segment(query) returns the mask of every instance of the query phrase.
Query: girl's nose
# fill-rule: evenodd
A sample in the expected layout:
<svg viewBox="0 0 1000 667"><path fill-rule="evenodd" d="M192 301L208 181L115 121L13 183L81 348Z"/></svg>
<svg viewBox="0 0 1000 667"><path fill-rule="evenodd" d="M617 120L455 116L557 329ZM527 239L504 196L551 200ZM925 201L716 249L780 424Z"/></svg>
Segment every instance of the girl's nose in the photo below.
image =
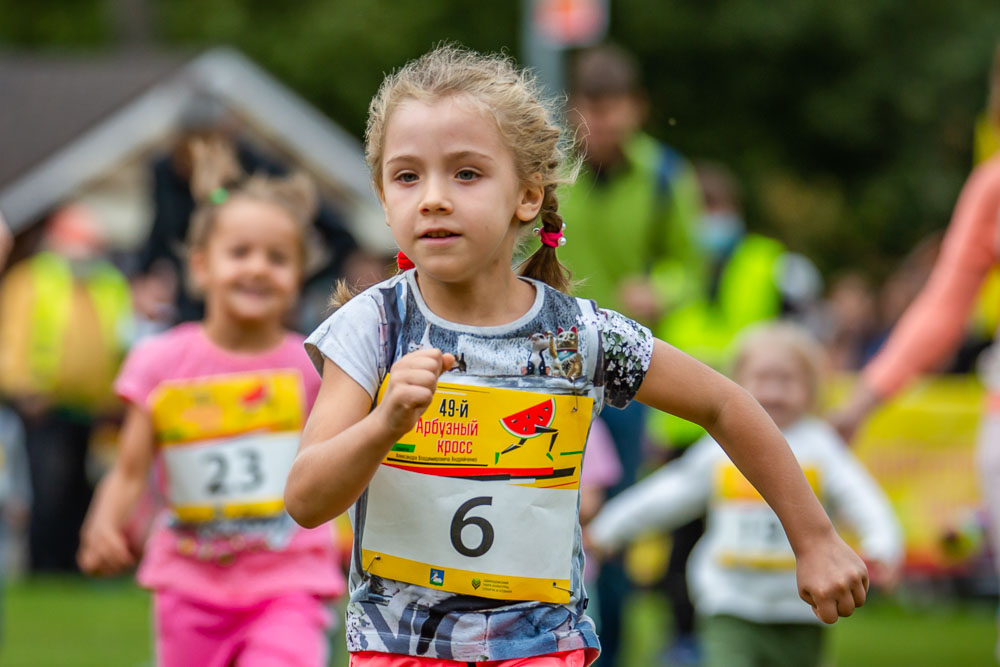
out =
<svg viewBox="0 0 1000 667"><path fill-rule="evenodd" d="M438 179L428 178L426 184L420 204L420 213L425 215L438 214L448 214L452 212L452 204L447 194L445 189Z"/></svg>

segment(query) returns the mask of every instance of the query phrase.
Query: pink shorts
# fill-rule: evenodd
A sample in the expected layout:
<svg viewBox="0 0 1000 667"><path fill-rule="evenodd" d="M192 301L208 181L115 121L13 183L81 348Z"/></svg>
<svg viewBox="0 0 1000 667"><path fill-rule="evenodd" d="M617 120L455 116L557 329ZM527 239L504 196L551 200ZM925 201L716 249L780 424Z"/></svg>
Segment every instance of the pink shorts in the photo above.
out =
<svg viewBox="0 0 1000 667"><path fill-rule="evenodd" d="M550 667L585 667L593 662L599 653L595 650L578 649L574 650L532 657L504 660L473 662L456 661L376 652L356 652L350 654L350 667Z"/></svg>
<svg viewBox="0 0 1000 667"><path fill-rule="evenodd" d="M244 606L230 605L222 606L204 602L170 591L155 591L154 608L157 665L161 667L225 667L234 663L244 667L324 667L327 659L327 640L325 633L331 622L331 615L321 600L306 593L291 594Z"/></svg>

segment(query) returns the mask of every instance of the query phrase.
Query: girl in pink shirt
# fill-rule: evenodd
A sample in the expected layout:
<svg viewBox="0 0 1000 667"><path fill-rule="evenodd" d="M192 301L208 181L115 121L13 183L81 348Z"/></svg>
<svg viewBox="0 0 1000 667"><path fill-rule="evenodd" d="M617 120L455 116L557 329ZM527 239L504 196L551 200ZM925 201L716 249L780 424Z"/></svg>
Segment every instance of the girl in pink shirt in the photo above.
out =
<svg viewBox="0 0 1000 667"><path fill-rule="evenodd" d="M82 531L79 564L89 574L110 574L132 566L136 558L125 535L129 514L141 494L154 463L166 505L148 541L138 572L139 583L153 590L158 666L295 665L326 665L326 630L331 620L324 601L343 592L344 582L336 564L332 532L327 524L307 531L293 522L283 507L284 482L297 450L301 429L318 391L319 380L302 346L303 338L284 329L283 320L298 294L305 258L305 227L311 218L313 196L310 184L297 176L283 181L253 177L236 188L223 189L219 177L225 156L202 145L191 187L204 202L193 215L189 237L191 275L205 296L206 314L203 322L183 324L140 344L126 359L115 388L128 404L117 461L100 487Z"/></svg>

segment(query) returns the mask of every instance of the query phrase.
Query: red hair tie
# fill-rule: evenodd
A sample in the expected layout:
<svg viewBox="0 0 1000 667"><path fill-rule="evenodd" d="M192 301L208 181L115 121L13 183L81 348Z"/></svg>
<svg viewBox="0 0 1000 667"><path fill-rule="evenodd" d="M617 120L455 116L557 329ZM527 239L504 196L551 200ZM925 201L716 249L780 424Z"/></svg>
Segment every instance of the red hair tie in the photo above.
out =
<svg viewBox="0 0 1000 667"><path fill-rule="evenodd" d="M541 243L550 247L555 248L565 245L567 241L563 234L562 230L565 229L565 223L563 223L561 229L556 232L550 232L541 227L536 227L533 231L540 237Z"/></svg>
<svg viewBox="0 0 1000 667"><path fill-rule="evenodd" d="M414 263L405 255L403 251L399 251L396 256L396 260L397 266L400 271L403 271L411 269L415 267Z"/></svg>

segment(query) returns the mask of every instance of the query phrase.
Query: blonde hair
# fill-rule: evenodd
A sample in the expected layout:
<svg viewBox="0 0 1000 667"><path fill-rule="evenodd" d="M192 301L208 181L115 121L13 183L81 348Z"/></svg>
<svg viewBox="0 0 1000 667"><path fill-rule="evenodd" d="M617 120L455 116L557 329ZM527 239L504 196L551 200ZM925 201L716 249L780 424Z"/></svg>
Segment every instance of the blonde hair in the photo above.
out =
<svg viewBox="0 0 1000 667"><path fill-rule="evenodd" d="M732 378L739 378L744 366L755 351L761 347L777 348L785 351L796 359L802 369L811 399L810 409L814 409L818 403L823 383L826 365L826 352L817 339L803 327L789 322L774 322L750 327L741 336L731 374Z"/></svg>
<svg viewBox="0 0 1000 667"><path fill-rule="evenodd" d="M555 233L563 228L555 191L559 184L573 182L579 162L569 159L571 151L569 140L558 122L556 110L545 103L540 85L532 74L516 67L508 56L497 54L487 55L444 43L386 77L370 104L365 137L366 157L375 187L381 191L385 132L388 120L397 107L406 100L432 101L451 96L467 96L495 120L502 139L513 155L516 172L521 182L543 187L544 195L539 215L542 229ZM520 275L540 280L563 292L569 288L569 271L558 261L555 248L543 244L517 268Z"/></svg>
<svg viewBox="0 0 1000 667"><path fill-rule="evenodd" d="M260 175L246 176L243 172L231 142L223 139L206 140L198 138L194 139L190 149L193 157L190 187L196 206L188 231L187 242L189 251L203 249L209 240L220 211L235 199L264 202L275 205L287 213L299 229L301 266L304 271L309 259L309 232L317 205L316 189L311 179L303 173L297 172L283 178Z"/></svg>

